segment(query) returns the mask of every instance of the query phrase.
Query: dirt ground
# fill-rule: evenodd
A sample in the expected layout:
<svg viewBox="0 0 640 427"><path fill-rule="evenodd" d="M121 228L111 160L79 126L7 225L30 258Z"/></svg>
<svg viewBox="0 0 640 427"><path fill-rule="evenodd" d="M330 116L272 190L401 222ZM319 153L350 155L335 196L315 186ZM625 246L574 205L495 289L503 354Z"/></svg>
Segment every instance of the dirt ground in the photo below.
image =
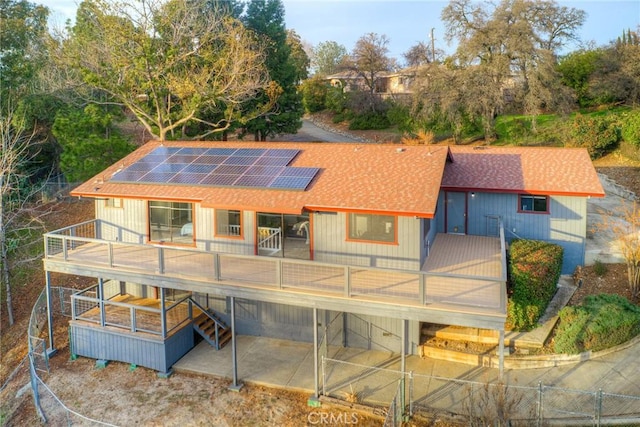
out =
<svg viewBox="0 0 640 427"><path fill-rule="evenodd" d="M378 415L348 407L323 404L322 409L307 406L308 393L247 385L239 392L228 391L229 379L176 374L166 379L159 378L154 371L139 367L131 370L128 364L111 363L102 369L96 369L94 360L83 358L71 361L67 346L67 329L63 318L56 323L56 343L59 353L50 359L51 374L40 374L43 380L68 408L87 417L116 425L173 426L197 425L234 426L285 426L318 425L324 420L333 420L332 425L378 426L382 424L382 418ZM33 264L30 274L14 291L13 300L15 324L9 328L5 307L0 308L0 422L2 426L38 425L40 421L35 411L31 393L25 388L29 380L26 358L27 352L27 329L30 313L34 303L44 286L42 264L38 261ZM609 265L605 274L598 277L589 266L583 270L583 285L576 293L570 303L578 303L586 294L606 292L628 295L624 265ZM596 168L636 193L640 195L640 164L629 161L615 153L595 162ZM51 206L56 213L47 218L47 229L52 230L93 218L93 203L69 198ZM47 412L51 417L49 425L97 425L77 416L58 411ZM392 134L376 131L360 131L357 136L374 141L397 142L398 138ZM64 275L64 282L56 281L56 285L79 288L88 285L83 278ZM411 425L453 425L443 422L425 421L414 421ZM52 405L46 389L40 386L44 406Z"/></svg>

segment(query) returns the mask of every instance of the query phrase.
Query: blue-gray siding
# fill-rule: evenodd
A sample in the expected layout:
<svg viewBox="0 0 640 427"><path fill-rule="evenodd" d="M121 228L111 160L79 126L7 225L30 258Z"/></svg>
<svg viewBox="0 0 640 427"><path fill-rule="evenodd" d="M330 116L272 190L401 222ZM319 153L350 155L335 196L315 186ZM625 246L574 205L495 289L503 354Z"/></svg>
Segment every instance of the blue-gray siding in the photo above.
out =
<svg viewBox="0 0 640 427"><path fill-rule="evenodd" d="M117 361L143 366L162 372L168 372L172 365L194 347L194 330L190 324L176 331L165 340L132 333L122 330L113 330L90 325L84 325L79 322L71 321L70 326L71 352L76 355L100 360Z"/></svg>
<svg viewBox="0 0 640 427"><path fill-rule="evenodd" d="M576 266L584 264L584 256L587 221L587 202L585 197L554 196L550 197L549 214L531 213L524 213L518 212L518 194L488 193L475 192L474 197L468 196L467 234L476 235L491 235L493 218L498 217L502 220L504 226L506 238L509 242L515 238L522 238L549 241L561 245L564 249L563 274L572 274ZM444 232L445 210L440 208L437 219L438 229ZM440 200L440 206L444 207L444 197L441 191Z"/></svg>
<svg viewBox="0 0 640 427"><path fill-rule="evenodd" d="M306 342L313 342L313 312L311 308L298 307L288 305L236 299L236 332L241 335L262 336ZM321 340L326 333L328 337L328 344L341 346L344 342L348 347L354 347L395 352L399 354L402 331L402 320L380 317L320 310L319 317L319 331ZM225 323L230 324L230 308L229 299L199 294L195 296L200 304L207 305L217 312ZM419 322L408 322L407 339L409 344L407 351L415 353L419 342Z"/></svg>

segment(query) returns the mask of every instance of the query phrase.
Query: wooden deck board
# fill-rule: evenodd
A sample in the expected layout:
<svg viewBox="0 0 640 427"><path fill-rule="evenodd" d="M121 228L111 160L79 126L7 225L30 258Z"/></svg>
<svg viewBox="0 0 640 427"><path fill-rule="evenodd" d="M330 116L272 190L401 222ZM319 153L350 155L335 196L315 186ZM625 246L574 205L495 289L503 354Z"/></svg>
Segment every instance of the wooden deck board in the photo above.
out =
<svg viewBox="0 0 640 427"><path fill-rule="evenodd" d="M131 329L131 308L118 305L109 304L109 302L128 304L135 307L144 307L158 309L160 308L160 300L151 298L141 298L126 294L124 295L118 295L105 302L105 320L108 325L115 325ZM160 313L143 310L135 310L135 320L137 329L148 331L161 332L161 326ZM169 329L185 320L187 308L185 304L184 307L177 307L166 312L167 324ZM79 315L79 320L89 321L94 323L100 323L100 307L95 307Z"/></svg>
<svg viewBox="0 0 640 427"><path fill-rule="evenodd" d="M422 270L431 273L438 273L455 274L500 279L502 275L502 257L500 239L492 237L445 234L438 234L431 249L429 256L423 265Z"/></svg>

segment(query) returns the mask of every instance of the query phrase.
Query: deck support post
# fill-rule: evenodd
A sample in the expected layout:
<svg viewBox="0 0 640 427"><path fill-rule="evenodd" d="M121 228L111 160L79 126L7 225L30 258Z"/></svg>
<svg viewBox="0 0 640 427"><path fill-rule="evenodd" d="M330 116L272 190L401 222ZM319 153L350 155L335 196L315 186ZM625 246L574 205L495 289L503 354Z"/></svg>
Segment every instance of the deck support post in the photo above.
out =
<svg viewBox="0 0 640 427"><path fill-rule="evenodd" d="M318 400L319 394L319 375L318 354L319 350L318 345L318 309L314 307L313 310L313 324L314 346L314 398Z"/></svg>
<svg viewBox="0 0 640 427"><path fill-rule="evenodd" d="M166 311L166 295L165 288L161 286L160 291L160 298L161 320L161 333L164 340L167 336L167 332Z"/></svg>
<svg viewBox="0 0 640 427"><path fill-rule="evenodd" d="M229 390L239 392L244 384L238 383L237 360L237 346L235 322L235 297L231 296L230 299L230 304L231 314L230 312L231 329L232 339L231 337L232 351L232 360L233 382L229 389Z"/></svg>
<svg viewBox="0 0 640 427"><path fill-rule="evenodd" d="M100 323L101 327L105 327L106 321L106 317L104 299L104 281L102 277L98 278L98 289L97 296L99 304L100 314Z"/></svg>
<svg viewBox="0 0 640 427"><path fill-rule="evenodd" d="M46 354L51 355L55 354L56 350L54 346L54 339L53 316L53 304L51 292L51 275L48 270L45 275L46 285L46 297L48 320L47 325L48 329L49 347Z"/></svg>
<svg viewBox="0 0 640 427"><path fill-rule="evenodd" d="M401 397L402 419L404 422L409 421L407 417L406 410L406 391L407 387L406 376L406 356L407 338L408 320L404 319L402 321L401 344L401 382L402 386Z"/></svg>
<svg viewBox="0 0 640 427"><path fill-rule="evenodd" d="M502 328L499 332L499 379L501 380L503 379L504 369L504 350L505 332Z"/></svg>

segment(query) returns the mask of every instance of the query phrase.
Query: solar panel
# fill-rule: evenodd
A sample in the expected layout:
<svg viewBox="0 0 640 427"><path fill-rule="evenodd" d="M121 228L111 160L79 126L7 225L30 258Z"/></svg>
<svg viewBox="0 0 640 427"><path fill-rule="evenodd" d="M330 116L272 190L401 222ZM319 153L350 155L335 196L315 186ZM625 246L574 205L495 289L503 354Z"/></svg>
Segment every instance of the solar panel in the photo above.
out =
<svg viewBox="0 0 640 427"><path fill-rule="evenodd" d="M200 181L200 184L208 185L227 186L232 186L236 180L241 176L238 175L208 175Z"/></svg>
<svg viewBox="0 0 640 427"><path fill-rule="evenodd" d="M243 175L234 182L234 186L247 187L252 187L267 188L274 178L271 176L257 176Z"/></svg>
<svg viewBox="0 0 640 427"><path fill-rule="evenodd" d="M235 156L235 153L234 155L229 157L223 162L224 164L245 165L251 165L255 163L257 161L258 157L241 156Z"/></svg>
<svg viewBox="0 0 640 427"><path fill-rule="evenodd" d="M270 176L272 177L280 175L285 168L282 166L252 166L244 173L247 175L257 175Z"/></svg>
<svg viewBox="0 0 640 427"><path fill-rule="evenodd" d="M208 155L218 155L229 156L233 154L233 153L238 150L234 148L210 148L203 154Z"/></svg>
<svg viewBox="0 0 640 427"><path fill-rule="evenodd" d="M183 147L178 153L178 154L183 155L192 155L199 156L204 154L209 150L208 148L190 147Z"/></svg>
<svg viewBox="0 0 640 427"><path fill-rule="evenodd" d="M281 176L275 178L268 188L288 189L299 190L304 190L309 184L313 178L311 177L285 177Z"/></svg>
<svg viewBox="0 0 640 427"><path fill-rule="evenodd" d="M291 167L287 165L300 153L298 149L265 149L249 148L159 147L123 170L116 172L111 181L135 183L157 183L261 188L305 190L320 169L311 167Z"/></svg>
<svg viewBox="0 0 640 427"><path fill-rule="evenodd" d="M131 182L136 182L145 175L148 171L138 171L124 170L113 174L112 181Z"/></svg>
<svg viewBox="0 0 640 427"><path fill-rule="evenodd" d="M194 173L190 172L190 173L181 172L174 175L167 183L180 184L199 184L201 180L205 178L208 174L200 173Z"/></svg>
<svg viewBox="0 0 640 427"><path fill-rule="evenodd" d="M190 163L199 157L196 155L190 155L176 154L172 156L167 160L173 163Z"/></svg>
<svg viewBox="0 0 640 427"><path fill-rule="evenodd" d="M169 181L176 173L170 172L149 172L139 179L138 182L153 183L165 183Z"/></svg>
<svg viewBox="0 0 640 427"><path fill-rule="evenodd" d="M245 173L249 168L248 166L232 165L227 165L224 164L219 166L211 173L216 174L226 174L241 175Z"/></svg>
<svg viewBox="0 0 640 427"><path fill-rule="evenodd" d="M165 172L168 173L175 173L179 172L187 166L187 164L183 163L161 163L154 167L151 171L153 173Z"/></svg>
<svg viewBox="0 0 640 427"><path fill-rule="evenodd" d="M294 168L292 167L287 167L281 174L281 176L286 177L314 177L319 170L318 168L302 167L298 167Z"/></svg>
<svg viewBox="0 0 640 427"><path fill-rule="evenodd" d="M217 165L213 164L201 164L191 163L193 164L186 165L184 169L183 168L181 172L186 173L203 173L207 174L210 173L216 169Z"/></svg>

